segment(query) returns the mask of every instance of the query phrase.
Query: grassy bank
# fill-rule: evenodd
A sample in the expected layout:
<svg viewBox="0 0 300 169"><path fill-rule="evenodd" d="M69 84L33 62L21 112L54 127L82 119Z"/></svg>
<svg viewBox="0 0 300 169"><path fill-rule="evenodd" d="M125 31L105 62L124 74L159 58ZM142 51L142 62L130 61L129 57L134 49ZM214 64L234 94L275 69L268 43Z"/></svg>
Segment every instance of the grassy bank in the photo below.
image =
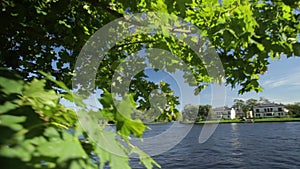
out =
<svg viewBox="0 0 300 169"><path fill-rule="evenodd" d="M254 122L287 122L300 121L300 118L264 118L260 119L254 119Z"/></svg>
<svg viewBox="0 0 300 169"><path fill-rule="evenodd" d="M239 119L232 119L234 120L225 119L227 120L223 119L222 120L216 121L201 121L194 124L201 124L210 123L214 124L215 123L241 123L245 122Z"/></svg>
<svg viewBox="0 0 300 169"><path fill-rule="evenodd" d="M189 124L198 124L213 123L211 124L218 123L244 123L244 121L239 119L230 120L230 119L224 119L220 120L219 121L217 120L203 121L195 122L196 123L192 122L182 122L180 123Z"/></svg>
<svg viewBox="0 0 300 169"><path fill-rule="evenodd" d="M262 122L295 122L299 121L300 123L300 118L263 118L261 119L253 119L253 122L261 123ZM246 121L239 119L229 120L231 119L227 119L225 120L224 119L217 121L218 120L206 121L202 121L194 123L194 124L198 124L213 123L211 124L217 123L221 124L224 123L246 123ZM183 123L187 124L191 124L194 122L180 122ZM252 121L247 121L250 122Z"/></svg>
<svg viewBox="0 0 300 169"><path fill-rule="evenodd" d="M170 123L165 121L166 122L162 121L159 121L161 122L145 122L143 123L147 125L158 124L163 124Z"/></svg>

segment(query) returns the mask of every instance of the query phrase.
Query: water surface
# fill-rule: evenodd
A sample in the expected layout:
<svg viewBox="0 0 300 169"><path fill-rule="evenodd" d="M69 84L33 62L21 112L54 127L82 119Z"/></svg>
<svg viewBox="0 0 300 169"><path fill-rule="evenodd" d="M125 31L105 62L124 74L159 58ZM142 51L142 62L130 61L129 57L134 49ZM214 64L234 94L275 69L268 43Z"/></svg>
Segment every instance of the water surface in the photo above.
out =
<svg viewBox="0 0 300 169"><path fill-rule="evenodd" d="M174 169L190 169L213 168L296 168L300 168L300 122L278 122L276 123L242 123L220 124L212 136L204 143L200 144L198 143L199 135L203 125L194 125L189 133L180 143L170 150L162 154L153 157L163 168ZM156 135L167 129L172 125L171 124L153 125L149 125L153 130L145 132L145 137ZM133 159L131 163L133 168L144 168L143 166L139 165L138 160Z"/></svg>

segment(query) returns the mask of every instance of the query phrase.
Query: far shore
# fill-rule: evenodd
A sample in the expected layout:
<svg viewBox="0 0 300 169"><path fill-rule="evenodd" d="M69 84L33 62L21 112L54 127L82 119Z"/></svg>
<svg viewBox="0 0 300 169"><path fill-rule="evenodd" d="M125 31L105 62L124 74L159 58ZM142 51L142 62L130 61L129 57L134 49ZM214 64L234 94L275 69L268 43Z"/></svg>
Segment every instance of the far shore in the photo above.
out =
<svg viewBox="0 0 300 169"><path fill-rule="evenodd" d="M220 124L225 123L255 123L272 122L300 122L300 118L262 118L260 119L248 119L244 120L240 119L232 119L234 120L229 119L215 120L211 120L195 122L181 122L179 123L188 124L205 124L209 123L213 124L218 123Z"/></svg>
<svg viewBox="0 0 300 169"><path fill-rule="evenodd" d="M259 119L245 119L247 120L239 119L229 119L213 120L201 121L197 122L187 121L171 121L174 122L178 122L184 124L200 124L198 125L207 124L217 124L234 123L259 123L276 122L300 122L300 118L263 118ZM167 121L160 121L158 122L144 122L145 125L155 125L171 123ZM114 124L108 124L111 125L116 125Z"/></svg>

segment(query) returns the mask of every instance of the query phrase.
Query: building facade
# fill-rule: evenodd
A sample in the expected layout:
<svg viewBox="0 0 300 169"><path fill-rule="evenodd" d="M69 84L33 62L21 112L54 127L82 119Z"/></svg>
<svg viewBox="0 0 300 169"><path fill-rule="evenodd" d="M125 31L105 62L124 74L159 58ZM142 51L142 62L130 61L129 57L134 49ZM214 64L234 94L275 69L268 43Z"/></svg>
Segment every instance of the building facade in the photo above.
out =
<svg viewBox="0 0 300 169"><path fill-rule="evenodd" d="M213 111L215 115L216 119L235 119L236 117L236 113L234 109L232 108L230 108L225 106L223 107L214 108Z"/></svg>
<svg viewBox="0 0 300 169"><path fill-rule="evenodd" d="M253 114L254 118L267 118L282 117L286 117L287 115L287 110L283 107L285 106L281 104L271 103L267 103L265 104L260 104L256 106L253 107Z"/></svg>

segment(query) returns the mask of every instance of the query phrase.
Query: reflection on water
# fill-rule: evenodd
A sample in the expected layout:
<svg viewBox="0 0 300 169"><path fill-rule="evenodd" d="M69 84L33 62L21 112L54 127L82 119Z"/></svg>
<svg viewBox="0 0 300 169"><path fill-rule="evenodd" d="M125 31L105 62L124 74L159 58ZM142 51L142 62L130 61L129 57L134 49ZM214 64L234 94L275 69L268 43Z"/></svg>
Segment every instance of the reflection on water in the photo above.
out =
<svg viewBox="0 0 300 169"><path fill-rule="evenodd" d="M240 138L238 128L238 124L236 123L231 123L231 138L229 142L231 143L232 151L231 155L232 157L232 162L237 164L238 165L243 166L244 162L243 150L242 152L241 150L241 142L239 140Z"/></svg>
<svg viewBox="0 0 300 169"><path fill-rule="evenodd" d="M231 125L231 137L230 141L232 146L234 149L238 149L240 148L240 144L241 144L239 141L239 135L237 127L237 123L233 123L229 124Z"/></svg>
<svg viewBox="0 0 300 169"><path fill-rule="evenodd" d="M300 167L300 122L295 122L293 123L256 123L220 124L212 136L205 143L199 144L198 140L202 125L195 125L185 139L176 146L167 152L153 157L157 162L161 164L163 168L172 169L190 169L213 168L296 168ZM158 131L168 126L168 124L161 125L152 125L153 131ZM139 165L137 159L132 159L133 168L145 168L141 165ZM146 135L154 135L156 134L147 132Z"/></svg>

